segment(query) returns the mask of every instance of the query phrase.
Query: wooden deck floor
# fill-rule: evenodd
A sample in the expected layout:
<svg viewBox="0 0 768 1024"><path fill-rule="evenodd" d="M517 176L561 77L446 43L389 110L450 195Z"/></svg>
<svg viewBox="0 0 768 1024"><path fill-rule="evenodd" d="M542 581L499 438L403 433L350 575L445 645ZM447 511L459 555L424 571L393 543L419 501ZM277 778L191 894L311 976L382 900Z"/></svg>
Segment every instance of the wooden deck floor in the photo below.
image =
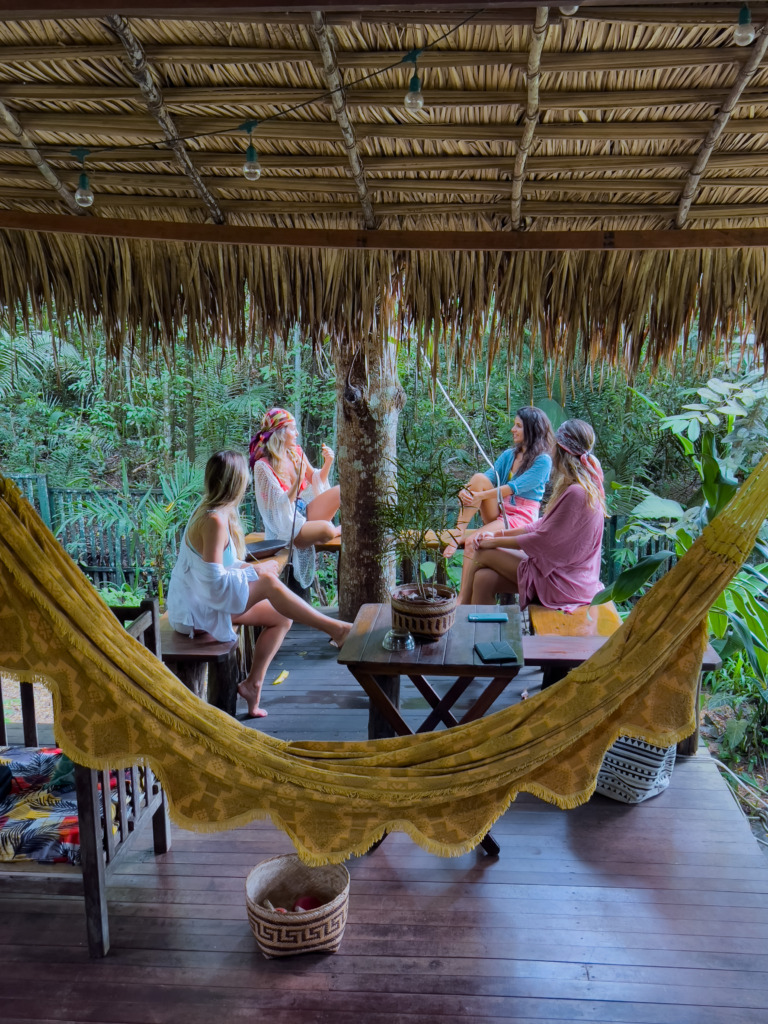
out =
<svg viewBox="0 0 768 1024"><path fill-rule="evenodd" d="M102 962L87 959L83 906L72 881L30 876L12 895L0 884L0 1020L180 1024L263 1021L278 1024L473 1024L578 1021L666 1024L765 1024L768 1014L768 863L706 754L677 764L669 791L642 805L630 808L599 797L579 809L566 813L523 795L493 830L503 849L497 860L476 852L449 861L426 854L401 835L392 835L373 854L348 862L352 879L348 927L340 953L264 961L247 925L243 896L244 875L260 859L292 849L286 837L264 822L235 831L204 836L175 830L173 852L155 860L148 835L115 876L110 891L111 954ZM288 680L265 694L270 733L298 738L364 738L368 712L364 697L318 636L293 630L273 669L290 671Z"/></svg>

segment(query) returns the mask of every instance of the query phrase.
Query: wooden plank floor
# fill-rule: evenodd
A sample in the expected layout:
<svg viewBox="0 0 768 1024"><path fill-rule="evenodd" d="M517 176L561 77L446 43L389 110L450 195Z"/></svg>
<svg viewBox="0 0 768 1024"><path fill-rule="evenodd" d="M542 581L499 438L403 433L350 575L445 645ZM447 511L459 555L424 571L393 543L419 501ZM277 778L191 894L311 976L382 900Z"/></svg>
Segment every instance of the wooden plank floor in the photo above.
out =
<svg viewBox="0 0 768 1024"><path fill-rule="evenodd" d="M347 862L352 878L348 927L340 953L267 961L258 953L247 923L243 895L244 877L258 860L291 849L288 839L261 821L236 831L202 836L175 829L173 852L156 860L147 834L114 876L110 891L111 952L104 961L90 961L86 951L83 907L72 880L25 875L12 892L0 882L0 1020L156 1024L262 1021L280 1024L471 1024L580 1021L656 1024L765 1024L768 1014L768 862L706 754L677 764L669 791L643 805L629 807L598 797L574 811L562 812L529 796L520 797L493 830L503 849L497 860L477 851L455 859L433 858L402 835L392 835L372 854ZM334 652L318 636L292 630L269 679L287 668L289 679L265 693L268 732L299 738L357 738L365 736L368 706L353 680L335 664ZM407 687L408 714L421 714Z"/></svg>

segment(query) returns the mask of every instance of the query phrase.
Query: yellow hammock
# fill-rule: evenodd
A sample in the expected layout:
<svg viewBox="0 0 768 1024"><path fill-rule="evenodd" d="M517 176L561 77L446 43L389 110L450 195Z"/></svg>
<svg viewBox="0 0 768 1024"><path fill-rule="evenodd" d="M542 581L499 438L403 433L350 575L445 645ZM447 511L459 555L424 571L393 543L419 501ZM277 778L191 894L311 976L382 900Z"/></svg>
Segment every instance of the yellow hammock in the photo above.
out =
<svg viewBox="0 0 768 1024"><path fill-rule="evenodd" d="M457 855L473 848L522 790L567 809L589 799L605 750L622 734L666 748L691 734L695 726L695 690L705 643L707 610L752 550L756 534L768 511L768 459L766 455L725 511L704 532L681 561L639 602L625 623L599 652L544 694L475 722L442 732L364 742L286 742L258 733L197 699L153 656L129 636L13 484L0 476L0 672L19 680L43 682L53 693L56 741L71 758L91 768L120 767L142 760L150 764L166 788L172 819L187 829L213 832L267 816L290 836L301 857L310 864L337 862L368 849L386 830L407 832L421 847L441 856Z"/></svg>

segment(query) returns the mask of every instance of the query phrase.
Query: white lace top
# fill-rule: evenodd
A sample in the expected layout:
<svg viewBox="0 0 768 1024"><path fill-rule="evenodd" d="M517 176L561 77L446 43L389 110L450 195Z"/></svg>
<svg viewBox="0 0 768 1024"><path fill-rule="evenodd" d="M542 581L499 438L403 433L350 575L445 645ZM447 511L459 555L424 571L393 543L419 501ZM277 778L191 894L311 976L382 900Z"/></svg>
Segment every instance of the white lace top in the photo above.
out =
<svg viewBox="0 0 768 1024"><path fill-rule="evenodd" d="M289 541L292 533L296 536L307 520L299 509L294 513L295 503L290 500L280 481L266 460L259 460L254 464L253 471L254 490L260 515L263 521L266 539L283 539ZM291 561L295 579L300 587L308 587L314 578L315 570L315 551L313 547L301 549L294 548ZM299 495L300 500L308 503L317 495L329 489L328 482L321 479L319 470L314 470L311 485Z"/></svg>

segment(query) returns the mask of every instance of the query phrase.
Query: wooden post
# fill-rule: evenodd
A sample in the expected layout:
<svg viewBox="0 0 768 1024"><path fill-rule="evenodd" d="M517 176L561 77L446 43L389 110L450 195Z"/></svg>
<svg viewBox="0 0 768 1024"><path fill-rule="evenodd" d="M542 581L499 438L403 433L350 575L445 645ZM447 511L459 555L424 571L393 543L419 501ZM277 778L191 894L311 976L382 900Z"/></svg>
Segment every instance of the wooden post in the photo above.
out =
<svg viewBox="0 0 768 1024"><path fill-rule="evenodd" d="M106 878L101 817L99 811L99 792L96 772L76 764L75 769L81 856L89 952L92 957L104 957L109 949L109 929L106 893ZM105 800L109 799L109 789L106 789Z"/></svg>
<svg viewBox="0 0 768 1024"><path fill-rule="evenodd" d="M386 345L382 353L354 351L352 346L339 343L333 349L337 384L338 472L341 494L342 549L344 553L340 566L339 613L341 618L353 620L362 604L387 602L394 582L394 568L380 559L384 544L383 530L378 525L378 507L394 484L395 477L396 435L399 412L404 403L404 394L397 376L394 346Z"/></svg>

